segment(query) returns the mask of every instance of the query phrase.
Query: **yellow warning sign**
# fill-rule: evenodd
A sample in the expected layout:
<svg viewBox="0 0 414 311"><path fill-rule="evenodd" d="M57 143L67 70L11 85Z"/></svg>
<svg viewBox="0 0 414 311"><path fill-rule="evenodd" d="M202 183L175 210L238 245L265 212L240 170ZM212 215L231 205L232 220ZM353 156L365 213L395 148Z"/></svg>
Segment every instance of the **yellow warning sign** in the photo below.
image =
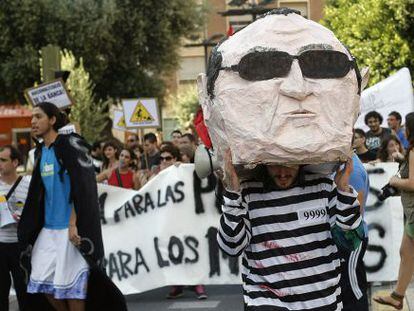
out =
<svg viewBox="0 0 414 311"><path fill-rule="evenodd" d="M155 120L142 103L143 102L139 101L138 102L130 119L130 122L137 123L153 122Z"/></svg>
<svg viewBox="0 0 414 311"><path fill-rule="evenodd" d="M123 115L119 120L117 124L118 127L126 127L125 119Z"/></svg>

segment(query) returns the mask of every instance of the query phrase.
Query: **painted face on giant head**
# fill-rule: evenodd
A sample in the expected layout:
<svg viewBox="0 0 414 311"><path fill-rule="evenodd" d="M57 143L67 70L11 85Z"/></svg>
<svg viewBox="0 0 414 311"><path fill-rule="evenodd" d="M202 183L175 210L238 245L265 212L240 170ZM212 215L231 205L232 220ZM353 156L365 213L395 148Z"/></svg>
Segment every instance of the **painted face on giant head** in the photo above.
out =
<svg viewBox="0 0 414 311"><path fill-rule="evenodd" d="M200 100L203 108L204 116L219 162L228 147L232 150L233 163L238 164L273 163L290 164L319 163L345 160L350 154L353 127L359 112L360 75L351 55L330 30L287 9L276 11L261 18L233 35L216 48L211 55L207 75L200 75L198 80Z"/></svg>

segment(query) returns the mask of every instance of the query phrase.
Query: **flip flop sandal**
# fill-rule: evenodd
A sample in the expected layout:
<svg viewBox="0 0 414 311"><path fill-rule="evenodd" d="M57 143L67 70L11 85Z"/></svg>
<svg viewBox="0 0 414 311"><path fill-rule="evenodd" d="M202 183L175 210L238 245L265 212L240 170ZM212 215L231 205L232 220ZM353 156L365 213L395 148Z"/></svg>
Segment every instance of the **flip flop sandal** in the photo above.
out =
<svg viewBox="0 0 414 311"><path fill-rule="evenodd" d="M402 295L400 295L394 292L393 291L390 295L390 297L399 302L397 305L395 305L385 300L381 297L375 298L373 298L374 301L382 305L392 306L393 307L398 310L402 310L403 308L403 304L404 296Z"/></svg>

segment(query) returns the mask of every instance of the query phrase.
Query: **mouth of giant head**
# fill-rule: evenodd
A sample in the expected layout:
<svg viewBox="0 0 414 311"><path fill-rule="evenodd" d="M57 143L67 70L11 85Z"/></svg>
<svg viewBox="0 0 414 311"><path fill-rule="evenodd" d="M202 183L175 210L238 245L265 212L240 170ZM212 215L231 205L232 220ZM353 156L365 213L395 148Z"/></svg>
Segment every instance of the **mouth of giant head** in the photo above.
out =
<svg viewBox="0 0 414 311"><path fill-rule="evenodd" d="M291 112L287 114L288 117L295 118L311 117L315 117L316 115L316 114L310 111L302 109L300 109Z"/></svg>

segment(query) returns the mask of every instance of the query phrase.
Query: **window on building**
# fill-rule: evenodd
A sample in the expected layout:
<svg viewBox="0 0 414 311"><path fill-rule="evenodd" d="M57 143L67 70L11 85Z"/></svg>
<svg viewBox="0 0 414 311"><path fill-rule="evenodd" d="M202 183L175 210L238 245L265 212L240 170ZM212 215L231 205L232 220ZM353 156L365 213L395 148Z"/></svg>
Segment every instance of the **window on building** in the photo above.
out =
<svg viewBox="0 0 414 311"><path fill-rule="evenodd" d="M205 61L204 56L197 56L193 57L182 57L181 62L180 68L178 72L178 78L181 84L181 81L186 81L190 80L194 81L200 73L204 73L205 71Z"/></svg>
<svg viewBox="0 0 414 311"><path fill-rule="evenodd" d="M233 29L234 33L235 32L245 27L252 22L252 16L250 15L243 15L239 16L229 16L229 24Z"/></svg>
<svg viewBox="0 0 414 311"><path fill-rule="evenodd" d="M294 9L300 11L302 16L306 18L308 18L309 14L308 6L308 2L306 1L284 1L280 0L279 3L279 7L286 7Z"/></svg>

